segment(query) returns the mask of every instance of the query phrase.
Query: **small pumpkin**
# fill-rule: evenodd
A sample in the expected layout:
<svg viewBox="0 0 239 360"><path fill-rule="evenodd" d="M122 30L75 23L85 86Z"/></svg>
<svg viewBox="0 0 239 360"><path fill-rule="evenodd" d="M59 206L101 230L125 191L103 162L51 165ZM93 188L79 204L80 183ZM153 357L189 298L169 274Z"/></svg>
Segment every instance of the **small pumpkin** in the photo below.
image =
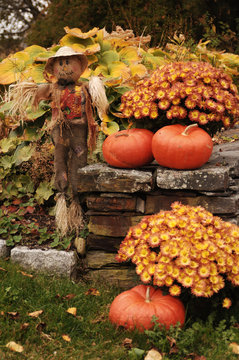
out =
<svg viewBox="0 0 239 360"><path fill-rule="evenodd" d="M168 329L171 325L175 325L179 322L183 326L185 319L185 309L183 303L177 298L170 295L163 295L162 291L151 286L141 285L137 285L131 289L120 293L112 302L109 313L109 318L112 323L126 328L132 330L136 328L142 332L146 329L151 329L154 325L152 321L153 316L157 317L157 322L163 325Z"/></svg>
<svg viewBox="0 0 239 360"><path fill-rule="evenodd" d="M149 163L153 160L152 147L152 139L154 134L149 130L145 129L133 128L134 129L123 130L116 133L110 135L104 140L102 148L103 155L106 162L110 165L115 167L124 168L136 168L145 165Z"/></svg>
<svg viewBox="0 0 239 360"><path fill-rule="evenodd" d="M198 127L197 124L192 124L188 126L184 126L180 124L166 126L158 130L154 135L152 141L152 150L155 160L162 166L175 169L194 169L199 168L209 160L213 149L213 143L209 134L204 130Z"/></svg>

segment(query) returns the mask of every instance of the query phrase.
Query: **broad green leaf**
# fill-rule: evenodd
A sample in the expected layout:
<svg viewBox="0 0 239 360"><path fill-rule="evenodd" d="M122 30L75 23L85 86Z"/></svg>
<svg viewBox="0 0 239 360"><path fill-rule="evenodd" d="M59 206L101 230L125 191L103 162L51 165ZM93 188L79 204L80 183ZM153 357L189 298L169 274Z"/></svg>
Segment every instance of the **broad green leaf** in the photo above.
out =
<svg viewBox="0 0 239 360"><path fill-rule="evenodd" d="M116 51L112 50L108 50L110 51L106 51L103 53L102 54L99 60L99 64L103 65L108 66L113 62L119 61L119 55Z"/></svg>
<svg viewBox="0 0 239 360"><path fill-rule="evenodd" d="M1 156L0 161L0 167L3 167L6 171L6 169L10 169L15 162L14 156L10 156L6 155L5 156Z"/></svg>
<svg viewBox="0 0 239 360"><path fill-rule="evenodd" d="M116 122L112 121L113 122L103 123L101 125L102 130L106 135L110 135L118 131L119 131L119 126Z"/></svg>
<svg viewBox="0 0 239 360"><path fill-rule="evenodd" d="M50 196L54 194L54 192L50 183L45 181L43 181L38 187L36 191L36 196L35 194L36 199L39 204L43 204L46 199L47 201L50 197Z"/></svg>
<svg viewBox="0 0 239 360"><path fill-rule="evenodd" d="M25 128L24 131L23 137L24 141L36 141L40 139L41 139L44 134L44 132L37 128L27 127L29 128Z"/></svg>
<svg viewBox="0 0 239 360"><path fill-rule="evenodd" d="M12 103L14 102L10 101L8 102L3 103L0 107L0 112L5 112L10 110L12 106Z"/></svg>
<svg viewBox="0 0 239 360"><path fill-rule="evenodd" d="M46 49L45 48L38 45L31 45L33 46L26 47L24 50L24 52L27 52L30 56L30 58L34 59L35 57L44 52L45 53L47 54L48 53Z"/></svg>
<svg viewBox="0 0 239 360"><path fill-rule="evenodd" d="M15 160L15 164L18 165L20 165L22 162L27 161L30 159L33 154L35 150L35 147L31 145L26 145L28 146L20 145L16 150L13 156Z"/></svg>
<svg viewBox="0 0 239 360"><path fill-rule="evenodd" d="M60 45L63 46L68 46L73 47L73 45L80 45L84 48L93 44L95 44L94 40L91 38L87 38L85 39L73 36L69 34L66 35L60 39Z"/></svg>
<svg viewBox="0 0 239 360"><path fill-rule="evenodd" d="M19 142L20 141L16 138L12 138L8 137L9 138L3 138L0 142L0 150L1 150L0 152L6 153L10 151L15 149Z"/></svg>

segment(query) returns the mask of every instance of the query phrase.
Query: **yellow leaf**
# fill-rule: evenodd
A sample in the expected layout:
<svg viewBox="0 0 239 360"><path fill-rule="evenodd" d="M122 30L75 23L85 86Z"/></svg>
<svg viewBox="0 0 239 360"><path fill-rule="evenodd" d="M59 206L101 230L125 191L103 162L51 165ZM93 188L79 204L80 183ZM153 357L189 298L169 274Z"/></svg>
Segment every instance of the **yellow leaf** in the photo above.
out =
<svg viewBox="0 0 239 360"><path fill-rule="evenodd" d="M99 51L100 51L100 45L98 44L93 44L86 46L88 47L83 47L76 43L71 46L76 52L78 52L82 53L87 56L87 55L91 55Z"/></svg>
<svg viewBox="0 0 239 360"><path fill-rule="evenodd" d="M140 79L140 78L144 77L147 73L147 71L146 67L142 64L133 64L129 66L131 71L132 76L135 77L135 76Z"/></svg>
<svg viewBox="0 0 239 360"><path fill-rule="evenodd" d="M97 34L99 28L95 27L89 31L85 33L82 32L81 29L77 28L74 28L70 29L67 25L64 29L66 33L79 38L84 39L91 37Z"/></svg>
<svg viewBox="0 0 239 360"><path fill-rule="evenodd" d="M69 308L65 311L68 313L74 315L72 316L76 316L77 310L77 308L76 307L73 307Z"/></svg>
<svg viewBox="0 0 239 360"><path fill-rule="evenodd" d="M15 352L19 352L19 353L23 352L24 349L22 345L18 344L13 341L10 341L10 342L6 344L6 347Z"/></svg>
<svg viewBox="0 0 239 360"><path fill-rule="evenodd" d="M71 342L71 338L67 335L63 334L62 336L63 340L68 341L66 342Z"/></svg>
<svg viewBox="0 0 239 360"><path fill-rule="evenodd" d="M91 288L84 294L87 295L99 296L100 294L98 290L94 288Z"/></svg>
<svg viewBox="0 0 239 360"><path fill-rule="evenodd" d="M239 345L235 342L231 342L229 346L234 354L239 354Z"/></svg>
<svg viewBox="0 0 239 360"><path fill-rule="evenodd" d="M109 74L110 77L114 77L115 78L120 77L125 80L126 80L130 78L130 70L128 66L122 62L118 61L114 61L116 62L113 62L108 66Z"/></svg>
<svg viewBox="0 0 239 360"><path fill-rule="evenodd" d="M129 65L130 65L130 63L139 61L140 59L138 55L138 52L136 48L131 46L128 46L120 50L119 54L120 58L120 60L124 62Z"/></svg>
<svg viewBox="0 0 239 360"><path fill-rule="evenodd" d="M22 80L26 80L28 79L37 83L41 83L46 82L46 81L43 75L44 70L45 66L44 64L35 64L27 67L27 69L22 73L21 78Z"/></svg>
<svg viewBox="0 0 239 360"><path fill-rule="evenodd" d="M29 313L28 312L28 316L35 318L42 314L43 312L43 310L38 310L40 311L36 311Z"/></svg>

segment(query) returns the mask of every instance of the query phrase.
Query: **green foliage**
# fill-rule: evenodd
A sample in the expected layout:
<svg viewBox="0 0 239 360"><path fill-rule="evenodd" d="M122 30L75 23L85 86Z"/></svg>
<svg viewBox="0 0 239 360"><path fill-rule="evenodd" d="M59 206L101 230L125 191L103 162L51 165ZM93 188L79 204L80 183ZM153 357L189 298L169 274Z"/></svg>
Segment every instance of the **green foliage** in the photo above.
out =
<svg viewBox="0 0 239 360"><path fill-rule="evenodd" d="M115 327L108 320L109 307L115 297L121 290L101 280L92 282L82 281L76 283L67 279L43 275L34 272L22 271L20 267L0 259L1 282L0 291L0 328L3 329L0 339L0 358L4 360L20 359L22 357L36 360L51 359L53 352L55 360L73 360L77 359L92 360L98 358L104 360L143 360L150 349L156 348L165 360L199 359L216 360L233 360L238 358L238 354L233 354L229 346L232 342L239 343L238 312L236 303L234 309L234 317L232 316L226 321L216 311L203 320L199 318L202 314L197 311L197 315L187 321L183 328L177 326L171 327L168 331L155 322L154 328L141 333ZM11 340L23 346L23 354L15 353L6 348L6 344ZM28 314L37 310L43 310L37 318L31 318ZM67 313L67 309L76 307L76 316ZM97 296L90 294L89 289L98 291ZM69 342L63 340L62 335L69 335Z"/></svg>

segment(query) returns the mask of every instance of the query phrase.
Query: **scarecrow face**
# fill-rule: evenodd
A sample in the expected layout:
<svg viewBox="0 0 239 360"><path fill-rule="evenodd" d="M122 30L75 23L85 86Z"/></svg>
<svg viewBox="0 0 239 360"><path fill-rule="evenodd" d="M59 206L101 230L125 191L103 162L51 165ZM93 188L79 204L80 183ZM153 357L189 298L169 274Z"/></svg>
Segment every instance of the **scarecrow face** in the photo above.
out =
<svg viewBox="0 0 239 360"><path fill-rule="evenodd" d="M80 59L76 56L67 56L63 57L60 57L55 59L53 65L53 74L57 79L57 80L61 79L76 82L79 78L82 73L82 68Z"/></svg>

